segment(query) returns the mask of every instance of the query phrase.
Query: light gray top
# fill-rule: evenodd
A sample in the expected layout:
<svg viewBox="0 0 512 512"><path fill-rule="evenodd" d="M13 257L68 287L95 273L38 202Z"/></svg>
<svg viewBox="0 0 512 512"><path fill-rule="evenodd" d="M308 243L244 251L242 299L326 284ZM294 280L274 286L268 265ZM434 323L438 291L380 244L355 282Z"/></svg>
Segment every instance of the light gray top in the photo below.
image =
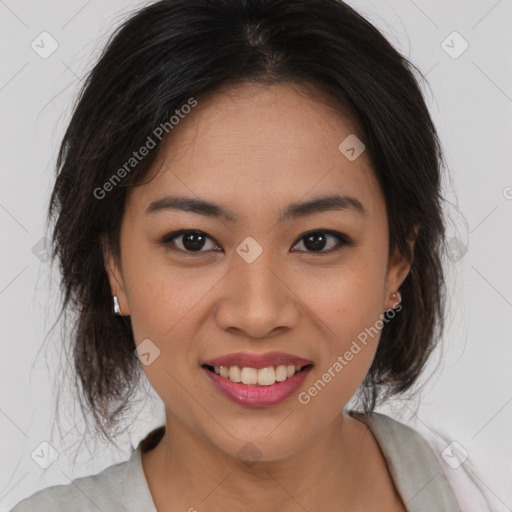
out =
<svg viewBox="0 0 512 512"><path fill-rule="evenodd" d="M429 444L417 431L383 414L374 412L368 417L355 411L349 411L350 415L368 425L375 437L384 455L397 490L407 508L407 512L461 512L458 502L438 460ZM132 450L130 457L127 461L110 466L95 475L78 478L67 484L52 486L36 492L16 505L10 512L66 512L70 511L91 512L157 512L143 470L141 459L141 450L147 449L147 439L154 436L154 430Z"/></svg>

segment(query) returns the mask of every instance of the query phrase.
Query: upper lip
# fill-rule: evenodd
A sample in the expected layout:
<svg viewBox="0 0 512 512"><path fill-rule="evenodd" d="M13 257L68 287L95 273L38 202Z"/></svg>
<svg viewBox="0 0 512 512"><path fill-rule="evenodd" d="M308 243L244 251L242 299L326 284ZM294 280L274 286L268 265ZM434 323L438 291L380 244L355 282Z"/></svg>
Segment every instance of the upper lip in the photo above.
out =
<svg viewBox="0 0 512 512"><path fill-rule="evenodd" d="M287 365L304 366L312 363L311 361L291 354L280 352L268 352L260 354L241 352L237 352L217 357L206 361L202 363L203 365L216 366L231 366L248 367L258 369L273 366Z"/></svg>

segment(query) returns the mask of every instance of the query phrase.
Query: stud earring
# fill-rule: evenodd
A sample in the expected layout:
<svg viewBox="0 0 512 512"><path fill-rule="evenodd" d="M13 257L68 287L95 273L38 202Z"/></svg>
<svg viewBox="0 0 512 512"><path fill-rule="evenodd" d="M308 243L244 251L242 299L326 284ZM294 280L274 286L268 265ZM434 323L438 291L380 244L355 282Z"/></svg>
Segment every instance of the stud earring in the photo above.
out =
<svg viewBox="0 0 512 512"><path fill-rule="evenodd" d="M113 297L113 312L115 315L122 316L121 308L120 307L118 298L115 294Z"/></svg>
<svg viewBox="0 0 512 512"><path fill-rule="evenodd" d="M400 292L397 289L397 292L394 292L390 294L391 297L397 301L393 304L393 308L400 304L402 299L401 296Z"/></svg>

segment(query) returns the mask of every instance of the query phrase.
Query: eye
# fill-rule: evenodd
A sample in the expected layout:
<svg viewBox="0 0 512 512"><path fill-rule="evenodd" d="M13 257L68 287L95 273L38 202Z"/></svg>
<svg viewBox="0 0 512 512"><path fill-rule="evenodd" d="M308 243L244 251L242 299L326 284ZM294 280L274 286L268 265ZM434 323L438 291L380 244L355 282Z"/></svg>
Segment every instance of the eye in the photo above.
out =
<svg viewBox="0 0 512 512"><path fill-rule="evenodd" d="M205 246L207 240L214 242L213 239L201 231L195 230L182 230L167 234L161 241L161 243L167 246L178 245L171 248L184 252L207 252L205 251L201 251ZM218 247L215 242L214 247Z"/></svg>
<svg viewBox="0 0 512 512"><path fill-rule="evenodd" d="M351 240L346 236L341 233L333 231L326 231L318 230L307 233L300 238L301 243L307 248L307 252L320 253L331 253L340 250L343 246L347 246L352 244ZM328 250L322 250L326 247L329 236L330 237L338 242Z"/></svg>
<svg viewBox="0 0 512 512"><path fill-rule="evenodd" d="M219 246L214 239L202 231L196 230L180 230L168 234L161 239L161 243L171 249L187 253L194 253L207 252L210 250L219 250ZM338 251L344 246L352 245L351 240L346 236L338 232L326 230L317 230L302 235L299 241L306 247L306 252L319 253L330 253ZM329 238L333 239L338 243L332 244L330 249L324 250L328 245L327 241ZM214 245L209 248L207 246L208 240ZM292 248L292 253L297 251ZM297 242L293 247L299 244ZM201 250L206 247L206 250Z"/></svg>

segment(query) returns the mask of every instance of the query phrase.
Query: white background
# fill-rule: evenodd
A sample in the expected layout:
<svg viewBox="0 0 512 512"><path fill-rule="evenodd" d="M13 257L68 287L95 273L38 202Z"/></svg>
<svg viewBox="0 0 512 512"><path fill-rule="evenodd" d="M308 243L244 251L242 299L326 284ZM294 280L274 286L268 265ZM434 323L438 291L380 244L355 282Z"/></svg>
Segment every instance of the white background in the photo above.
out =
<svg viewBox="0 0 512 512"><path fill-rule="evenodd" d="M495 497L502 511L512 510L512 328L509 321L512 316L512 174L510 160L512 125L512 0L480 0L469 2L461 0L370 0L348 2L380 28L393 44L426 74L431 87L424 90L444 147L451 178L446 180L445 195L454 206L447 210L449 237L456 237L468 251L450 264L450 304L447 331L422 381L431 375L421 394L411 401L397 400L381 410L422 431L431 429L457 441L469 454L469 461L477 468L481 482ZM158 400L131 422L130 433L119 440L120 450L104 448L92 456L72 427L76 419L70 411L62 413L64 439L51 427L55 425L53 405L60 339L57 331L45 338L56 318L57 276L31 250L45 235L45 217L58 145L68 122L74 96L85 74L94 63L109 34L127 13L143 3L134 1L100 0L0 0L0 38L4 57L0 75L1 132L0 229L2 244L0 255L0 309L2 333L0 405L0 511L4 511L38 489L97 472L112 463L127 459L129 447L164 420ZM45 471L31 459L31 452L46 440L59 452L59 458ZM45 30L58 42L58 49L47 59L41 58L30 45ZM470 44L467 50L457 58L450 57L441 46L443 41L455 30ZM78 452L76 464L69 457ZM455 50L462 42L454 40Z"/></svg>

